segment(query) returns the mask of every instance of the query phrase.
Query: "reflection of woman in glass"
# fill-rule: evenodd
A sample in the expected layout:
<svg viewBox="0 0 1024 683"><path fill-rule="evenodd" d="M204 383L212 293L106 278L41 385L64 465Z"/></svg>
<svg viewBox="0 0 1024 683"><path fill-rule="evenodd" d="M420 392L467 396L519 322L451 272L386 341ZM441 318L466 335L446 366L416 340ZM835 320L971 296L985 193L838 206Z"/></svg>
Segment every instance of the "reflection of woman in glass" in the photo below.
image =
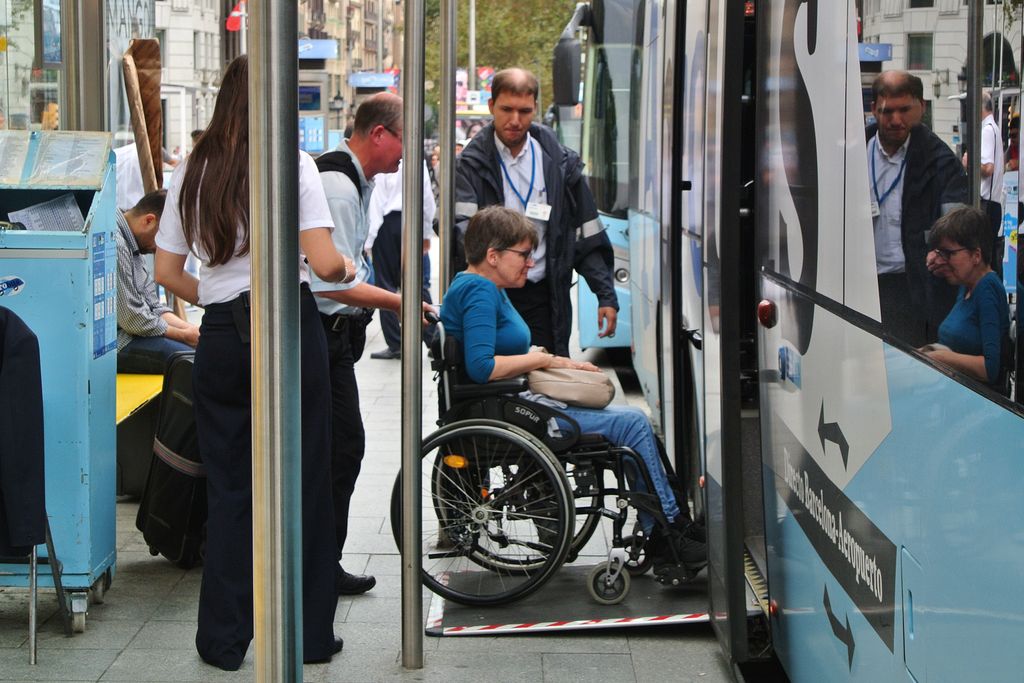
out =
<svg viewBox="0 0 1024 683"><path fill-rule="evenodd" d="M1002 360L1003 345L1008 340L1009 312L1006 293L1000 280L992 270L987 258L991 248L991 237L987 215L978 209L964 206L953 210L936 221L929 234L928 268L935 275L943 278L951 284L960 286L956 304L939 327L939 345L924 348L926 355L959 371L993 385L997 384L1003 375Z"/></svg>

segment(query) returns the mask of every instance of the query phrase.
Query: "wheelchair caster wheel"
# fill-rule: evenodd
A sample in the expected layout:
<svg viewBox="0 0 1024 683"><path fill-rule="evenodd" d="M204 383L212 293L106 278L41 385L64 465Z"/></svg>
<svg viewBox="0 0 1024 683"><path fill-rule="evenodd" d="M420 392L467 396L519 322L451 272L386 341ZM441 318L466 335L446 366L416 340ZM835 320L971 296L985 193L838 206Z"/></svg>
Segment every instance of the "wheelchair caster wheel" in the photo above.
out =
<svg viewBox="0 0 1024 683"><path fill-rule="evenodd" d="M587 587L592 598L601 605L612 605L620 603L628 593L630 585L630 574L626 571L620 571L613 581L609 581L612 569L607 561L598 565L589 573Z"/></svg>
<svg viewBox="0 0 1024 683"><path fill-rule="evenodd" d="M627 555L625 566L626 571L633 576L639 576L644 574L650 570L653 565L653 558L651 557L645 544L648 539L644 538L637 538L631 535L624 538L624 545Z"/></svg>

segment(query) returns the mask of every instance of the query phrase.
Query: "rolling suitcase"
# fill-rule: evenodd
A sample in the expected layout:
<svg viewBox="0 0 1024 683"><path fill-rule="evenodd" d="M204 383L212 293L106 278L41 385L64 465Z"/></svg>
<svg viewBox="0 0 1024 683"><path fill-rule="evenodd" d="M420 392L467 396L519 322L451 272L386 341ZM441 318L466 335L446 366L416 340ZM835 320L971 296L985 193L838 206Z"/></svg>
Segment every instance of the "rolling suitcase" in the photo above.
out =
<svg viewBox="0 0 1024 683"><path fill-rule="evenodd" d="M202 560L207 507L205 470L199 455L192 399L192 372L194 352L181 352L171 357L166 365L158 422L150 468L141 500L136 523L153 555L161 554L180 567L191 568Z"/></svg>

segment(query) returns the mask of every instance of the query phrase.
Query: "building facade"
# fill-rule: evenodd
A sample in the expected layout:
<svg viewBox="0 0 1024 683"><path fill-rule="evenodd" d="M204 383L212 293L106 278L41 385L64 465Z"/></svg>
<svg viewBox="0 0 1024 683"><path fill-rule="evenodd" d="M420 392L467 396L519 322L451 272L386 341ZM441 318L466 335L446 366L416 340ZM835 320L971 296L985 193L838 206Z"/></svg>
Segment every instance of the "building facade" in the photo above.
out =
<svg viewBox="0 0 1024 683"><path fill-rule="evenodd" d="M961 113L960 98L967 53L967 24L968 8L966 0L860 0L863 37L863 43L891 44L891 59L881 64L882 69L898 68L907 70L923 79L929 112L928 121L935 132L950 145L959 145L962 141L960 127ZM987 0L983 8L983 78L986 86L1008 91L1019 90L1020 84L1022 29L1022 12L1019 0L1008 4ZM865 74L865 81L869 84L874 75Z"/></svg>

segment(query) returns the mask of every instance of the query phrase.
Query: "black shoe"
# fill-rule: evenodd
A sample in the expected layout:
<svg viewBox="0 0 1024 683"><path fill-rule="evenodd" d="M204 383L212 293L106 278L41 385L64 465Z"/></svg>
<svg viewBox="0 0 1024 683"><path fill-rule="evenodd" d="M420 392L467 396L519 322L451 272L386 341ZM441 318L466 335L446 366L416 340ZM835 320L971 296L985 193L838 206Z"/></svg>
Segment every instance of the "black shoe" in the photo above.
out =
<svg viewBox="0 0 1024 683"><path fill-rule="evenodd" d="M373 576L365 575L354 575L347 572L343 569L339 567L338 573L336 579L336 587L338 595L359 595L365 593L370 590L376 585L376 581Z"/></svg>
<svg viewBox="0 0 1024 683"><path fill-rule="evenodd" d="M343 650L343 639L339 637L335 637L329 654L324 657L313 659L308 659L304 660L304 664L321 664L330 662L334 654L337 654Z"/></svg>
<svg viewBox="0 0 1024 683"><path fill-rule="evenodd" d="M677 561L696 571L707 564L707 548L705 543L694 538L688 533L692 524L687 520L685 529L681 529L674 523L667 529L655 528L648 542L646 549L653 561L656 575L660 566L669 565L674 565Z"/></svg>
<svg viewBox="0 0 1024 683"><path fill-rule="evenodd" d="M396 349L386 348L383 350L371 353L370 356L373 359L387 360L400 359L401 357L401 349Z"/></svg>

